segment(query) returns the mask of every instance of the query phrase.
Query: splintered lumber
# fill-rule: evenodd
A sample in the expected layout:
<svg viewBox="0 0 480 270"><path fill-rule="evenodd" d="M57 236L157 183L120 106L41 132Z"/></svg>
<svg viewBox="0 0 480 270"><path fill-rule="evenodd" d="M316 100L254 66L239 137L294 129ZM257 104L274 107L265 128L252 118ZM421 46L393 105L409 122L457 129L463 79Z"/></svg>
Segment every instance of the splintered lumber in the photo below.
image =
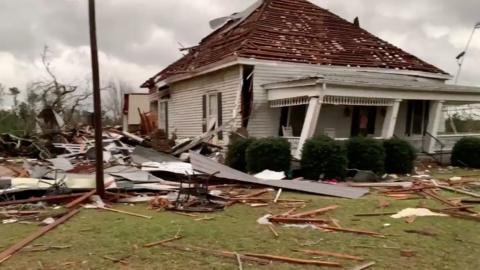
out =
<svg viewBox="0 0 480 270"><path fill-rule="evenodd" d="M251 257L253 257L270 260L275 261L297 264L310 265L326 266L337 267L342 267L342 265L336 262L327 261L311 260L300 259L281 256L278 256L265 254L245 253L244 255Z"/></svg>
<svg viewBox="0 0 480 270"><path fill-rule="evenodd" d="M0 263L5 261L11 256L26 246L33 241L55 228L59 225L65 222L69 219L75 215L80 212L80 209L74 209L69 212L65 215L55 221L55 222L41 228L31 234L19 242L13 245L7 249L0 253Z"/></svg>
<svg viewBox="0 0 480 270"><path fill-rule="evenodd" d="M152 217L150 216L143 215L135 213L125 211L111 208L105 207L98 207L98 209L105 210L118 213L127 214L127 215L139 217L147 219L152 219Z"/></svg>
<svg viewBox="0 0 480 270"><path fill-rule="evenodd" d="M335 231L337 231L351 233L361 234L375 236L379 236L383 237L383 234L376 232L360 230L343 228L334 227L332 226L322 225L318 227L317 228Z"/></svg>
<svg viewBox="0 0 480 270"><path fill-rule="evenodd" d="M239 254L235 252L225 251L218 251L205 248L197 247L193 246L183 247L181 246L168 243L169 244L163 244L162 246L185 252L197 252L206 255L210 255L218 257L223 257L237 259L237 254L242 259L240 260L245 261L254 262L263 265L267 265L272 264L270 260L263 259Z"/></svg>
<svg viewBox="0 0 480 270"><path fill-rule="evenodd" d="M466 191L465 190L457 189L445 186L439 185L437 186L439 188L453 192L462 194L477 198L480 198L480 194L475 193Z"/></svg>
<svg viewBox="0 0 480 270"><path fill-rule="evenodd" d="M381 212L377 213L366 213L356 214L353 216L360 217L367 217L384 216L389 216L397 214L397 212Z"/></svg>
<svg viewBox="0 0 480 270"><path fill-rule="evenodd" d="M459 205L446 199L438 195L428 191L425 190L421 192L421 193L426 195L437 200L438 201L452 207L456 207Z"/></svg>
<svg viewBox="0 0 480 270"><path fill-rule="evenodd" d="M123 264L121 265L127 266L128 264L128 262L121 259L119 259L112 257L104 255L103 257L102 255L102 258L109 260L113 262Z"/></svg>
<svg viewBox="0 0 480 270"><path fill-rule="evenodd" d="M89 192L85 193L80 197L67 204L65 207L68 208L73 208L87 200L92 196L96 194L96 190L94 189ZM109 187L110 185L114 183L114 181L111 181L105 184L105 188Z"/></svg>
<svg viewBox="0 0 480 270"><path fill-rule="evenodd" d="M374 265L376 264L376 263L372 261L373 262L364 263L366 264L359 265L351 269L352 270L363 270L369 268Z"/></svg>
<svg viewBox="0 0 480 270"><path fill-rule="evenodd" d="M175 237L158 241L156 242L146 244L143 246L147 248L151 247L165 244L166 243L167 243L178 240L184 237L182 236L175 236Z"/></svg>
<svg viewBox="0 0 480 270"><path fill-rule="evenodd" d="M277 239L279 236L278 232L277 232L273 226L274 225L268 224L268 226L270 230L274 235Z"/></svg>
<svg viewBox="0 0 480 270"><path fill-rule="evenodd" d="M240 198L244 198L242 199L250 198L254 198L259 196L270 192L270 189L263 189L258 191L245 195L237 197Z"/></svg>
<svg viewBox="0 0 480 270"><path fill-rule="evenodd" d="M295 224L314 223L319 223L323 224L329 222L325 219L321 219L305 218L299 218L281 217L277 217L276 216L268 218L269 221L275 223Z"/></svg>
<svg viewBox="0 0 480 270"><path fill-rule="evenodd" d="M10 201L0 202L0 206L5 206L21 204L34 203L40 202L61 201L70 199L74 199L82 196L86 193L78 193L74 194L62 195L53 196L49 196L37 198L33 198L20 200L14 200Z"/></svg>
<svg viewBox="0 0 480 270"><path fill-rule="evenodd" d="M363 261L364 259L364 258L356 256L349 255L340 253L328 252L329 251L311 250L294 250L298 252L302 252L306 254L317 255L323 256L327 256L341 258L351 260L359 261Z"/></svg>
<svg viewBox="0 0 480 270"><path fill-rule="evenodd" d="M313 216L325 213L329 211L331 211L338 208L340 206L336 205L331 205L333 206L330 206L318 209L305 212L296 214L290 216L288 217L295 218L301 218L306 217Z"/></svg>

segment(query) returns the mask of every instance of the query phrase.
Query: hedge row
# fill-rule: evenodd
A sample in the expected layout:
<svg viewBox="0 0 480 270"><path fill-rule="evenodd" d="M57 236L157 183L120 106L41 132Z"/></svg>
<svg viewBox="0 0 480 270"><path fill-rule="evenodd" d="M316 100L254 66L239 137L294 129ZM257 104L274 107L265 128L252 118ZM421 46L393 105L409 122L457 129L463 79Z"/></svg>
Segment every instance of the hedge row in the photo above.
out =
<svg viewBox="0 0 480 270"><path fill-rule="evenodd" d="M391 173L406 174L412 172L416 155L414 148L408 142L396 138L383 141L361 137L353 138L344 143L339 142L325 136L308 139L303 148L301 162L301 168L303 176L308 179L330 179L335 178L343 179L346 174L347 168L363 170L370 170L380 175L384 173ZM271 170L289 172L291 160L290 144L282 138L265 138L263 139L238 139L231 142L228 149L226 160L227 165L241 171L253 173L257 173L267 169Z"/></svg>
<svg viewBox="0 0 480 270"><path fill-rule="evenodd" d="M280 138L264 138L262 139L238 139L231 142L228 148L226 159L226 164L231 167L244 172L257 173L266 170L290 172L291 156L290 144L287 140Z"/></svg>

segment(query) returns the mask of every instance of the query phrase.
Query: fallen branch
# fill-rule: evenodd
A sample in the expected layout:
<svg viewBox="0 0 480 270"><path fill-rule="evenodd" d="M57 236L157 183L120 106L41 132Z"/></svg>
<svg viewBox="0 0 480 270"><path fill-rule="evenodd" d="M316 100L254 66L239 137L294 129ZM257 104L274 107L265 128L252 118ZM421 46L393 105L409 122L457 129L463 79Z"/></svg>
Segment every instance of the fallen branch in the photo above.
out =
<svg viewBox="0 0 480 270"><path fill-rule="evenodd" d="M103 257L102 255L102 258L109 260L113 262L123 264L121 265L127 266L128 264L128 262L124 260L115 258L108 256L104 255Z"/></svg>

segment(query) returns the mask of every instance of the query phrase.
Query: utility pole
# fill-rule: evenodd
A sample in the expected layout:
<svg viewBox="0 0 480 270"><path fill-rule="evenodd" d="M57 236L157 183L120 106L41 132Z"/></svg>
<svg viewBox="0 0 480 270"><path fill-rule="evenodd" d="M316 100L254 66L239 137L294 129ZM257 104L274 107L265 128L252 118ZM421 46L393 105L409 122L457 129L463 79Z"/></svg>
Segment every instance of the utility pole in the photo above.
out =
<svg viewBox="0 0 480 270"><path fill-rule="evenodd" d="M467 42L465 49L457 58L459 61L458 65L459 65L457 73L455 79L455 84L459 84L458 83L461 73L464 61L467 54L474 35L476 30L479 29L480 29L480 23L477 23L473 28L473 29Z"/></svg>
<svg viewBox="0 0 480 270"><path fill-rule="evenodd" d="M105 193L104 181L103 158L103 147L102 136L103 130L102 125L101 104L100 81L98 57L98 53L96 33L95 3L94 0L89 0L89 15L90 37L91 56L93 84L94 117L95 139L96 165L96 189L99 196L103 197Z"/></svg>

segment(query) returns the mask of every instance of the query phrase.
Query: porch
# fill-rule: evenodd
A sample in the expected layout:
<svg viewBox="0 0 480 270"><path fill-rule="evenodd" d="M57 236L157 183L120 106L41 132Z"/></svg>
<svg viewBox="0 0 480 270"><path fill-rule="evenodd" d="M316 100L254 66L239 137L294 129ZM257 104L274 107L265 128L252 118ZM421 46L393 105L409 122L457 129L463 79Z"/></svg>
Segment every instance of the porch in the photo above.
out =
<svg viewBox="0 0 480 270"><path fill-rule="evenodd" d="M480 135L475 133L466 133L448 134L446 128L446 116L445 107L461 104L479 103L480 99L480 88L449 86L437 83L430 83L424 88L413 95L411 88L415 84L398 86L390 90L384 85L380 88L372 87L368 89L356 84L338 86L339 82L327 84L325 79L318 79L312 82L312 78L301 80L265 85L268 91L270 110L280 110L280 123L278 135L287 139L292 144L292 153L296 158L300 157L302 147L307 139L320 135L325 135L341 142L355 136L366 136L378 139L385 139L396 137L407 140L420 152L432 154L451 150L456 142L462 138ZM436 95L432 90L440 90ZM439 101L439 97L446 98Z"/></svg>

